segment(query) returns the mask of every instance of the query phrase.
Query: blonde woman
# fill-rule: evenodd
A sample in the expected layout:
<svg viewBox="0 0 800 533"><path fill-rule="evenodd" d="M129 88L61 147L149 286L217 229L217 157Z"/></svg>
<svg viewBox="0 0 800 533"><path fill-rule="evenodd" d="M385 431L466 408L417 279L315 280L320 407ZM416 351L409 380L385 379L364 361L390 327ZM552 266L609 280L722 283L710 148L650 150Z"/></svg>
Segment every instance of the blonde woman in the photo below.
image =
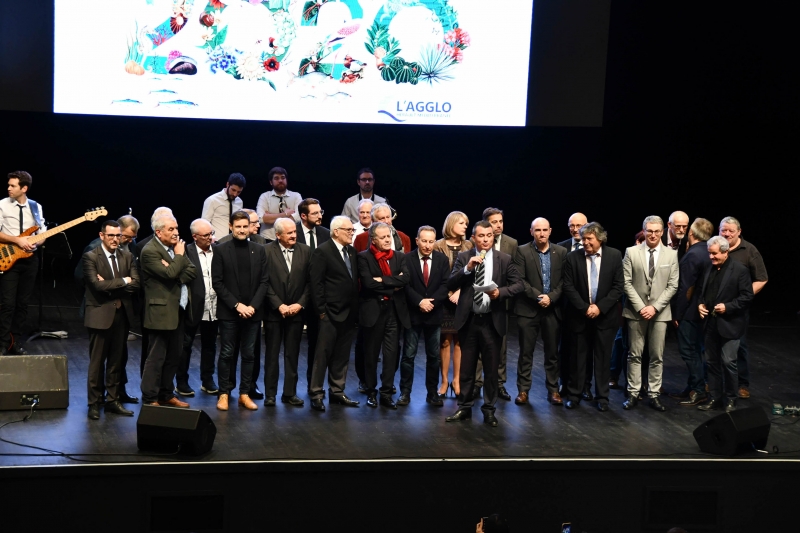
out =
<svg viewBox="0 0 800 533"><path fill-rule="evenodd" d="M438 392L441 397L445 396L449 387L457 397L460 392L459 377L461 358L461 351L454 323L455 312L461 290L448 293L449 301L445 302L443 310L443 320L441 332L441 363L442 381ZM443 229L444 238L437 241L434 246L434 250L442 252L448 257L451 269L459 253L473 248L473 243L467 239L467 233L469 221L467 216L463 212L454 211L447 216ZM452 382L448 382L448 377L452 348L453 376Z"/></svg>

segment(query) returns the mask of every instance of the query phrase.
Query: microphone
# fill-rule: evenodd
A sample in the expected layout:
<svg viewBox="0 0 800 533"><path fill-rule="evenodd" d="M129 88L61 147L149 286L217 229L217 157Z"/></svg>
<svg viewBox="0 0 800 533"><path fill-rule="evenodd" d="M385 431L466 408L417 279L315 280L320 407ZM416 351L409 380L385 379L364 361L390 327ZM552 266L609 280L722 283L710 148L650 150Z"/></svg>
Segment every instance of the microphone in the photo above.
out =
<svg viewBox="0 0 800 533"><path fill-rule="evenodd" d="M487 256L487 252L486 250L482 250L480 253L480 255L481 259L485 259L486 254Z"/></svg>

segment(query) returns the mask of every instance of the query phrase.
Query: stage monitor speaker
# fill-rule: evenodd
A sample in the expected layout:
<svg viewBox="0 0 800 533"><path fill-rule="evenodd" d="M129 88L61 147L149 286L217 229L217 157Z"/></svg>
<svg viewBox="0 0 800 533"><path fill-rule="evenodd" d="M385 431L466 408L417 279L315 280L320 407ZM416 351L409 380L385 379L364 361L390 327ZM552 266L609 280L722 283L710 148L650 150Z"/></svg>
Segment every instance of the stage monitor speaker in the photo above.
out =
<svg viewBox="0 0 800 533"><path fill-rule="evenodd" d="M27 355L25 356L0 356L0 410L19 410L28 409L38 399L37 409L66 409L69 404L69 386L67 357L62 355Z"/></svg>
<svg viewBox="0 0 800 533"><path fill-rule="evenodd" d="M176 452L191 455L201 455L211 450L217 431L213 422L203 410L177 408L147 405L142 405L139 417L137 421L137 444L139 449L143 451Z"/></svg>
<svg viewBox="0 0 800 533"><path fill-rule="evenodd" d="M705 422L695 429L693 434L701 450L707 453L732 456L741 453L753 451L753 447L763 450L766 446L770 427L769 417L761 407L754 407L721 414Z"/></svg>

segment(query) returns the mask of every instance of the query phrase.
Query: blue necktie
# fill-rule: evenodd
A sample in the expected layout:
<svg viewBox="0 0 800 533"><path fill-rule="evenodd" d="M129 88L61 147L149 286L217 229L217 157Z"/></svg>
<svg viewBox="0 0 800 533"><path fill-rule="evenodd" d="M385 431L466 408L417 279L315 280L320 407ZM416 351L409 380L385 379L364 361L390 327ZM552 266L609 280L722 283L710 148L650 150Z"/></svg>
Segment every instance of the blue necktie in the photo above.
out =
<svg viewBox="0 0 800 533"><path fill-rule="evenodd" d="M181 293L180 300L179 304L181 308L185 310L188 303L188 289L185 284L181 284ZM168 252L171 258L174 259L175 255L173 248L169 247Z"/></svg>
<svg viewBox="0 0 800 533"><path fill-rule="evenodd" d="M590 272L590 282L591 302L592 304L596 303L597 294L598 286L598 275L597 266L595 260L597 257L597 253L589 256L591 261Z"/></svg>
<svg viewBox="0 0 800 533"><path fill-rule="evenodd" d="M350 274L351 279L353 276L352 268L351 264L346 247L342 247L343 258L345 263L349 274Z"/></svg>

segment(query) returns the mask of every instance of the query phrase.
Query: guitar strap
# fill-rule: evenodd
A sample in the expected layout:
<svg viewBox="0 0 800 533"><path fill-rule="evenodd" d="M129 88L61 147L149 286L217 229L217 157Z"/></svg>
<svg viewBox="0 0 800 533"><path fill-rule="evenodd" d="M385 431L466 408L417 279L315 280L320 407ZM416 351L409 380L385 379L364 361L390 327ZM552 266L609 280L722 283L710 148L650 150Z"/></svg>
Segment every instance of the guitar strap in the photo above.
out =
<svg viewBox="0 0 800 533"><path fill-rule="evenodd" d="M32 214L37 226L41 229L44 227L41 220L39 207L38 203L28 197L28 204L31 210Z"/></svg>

